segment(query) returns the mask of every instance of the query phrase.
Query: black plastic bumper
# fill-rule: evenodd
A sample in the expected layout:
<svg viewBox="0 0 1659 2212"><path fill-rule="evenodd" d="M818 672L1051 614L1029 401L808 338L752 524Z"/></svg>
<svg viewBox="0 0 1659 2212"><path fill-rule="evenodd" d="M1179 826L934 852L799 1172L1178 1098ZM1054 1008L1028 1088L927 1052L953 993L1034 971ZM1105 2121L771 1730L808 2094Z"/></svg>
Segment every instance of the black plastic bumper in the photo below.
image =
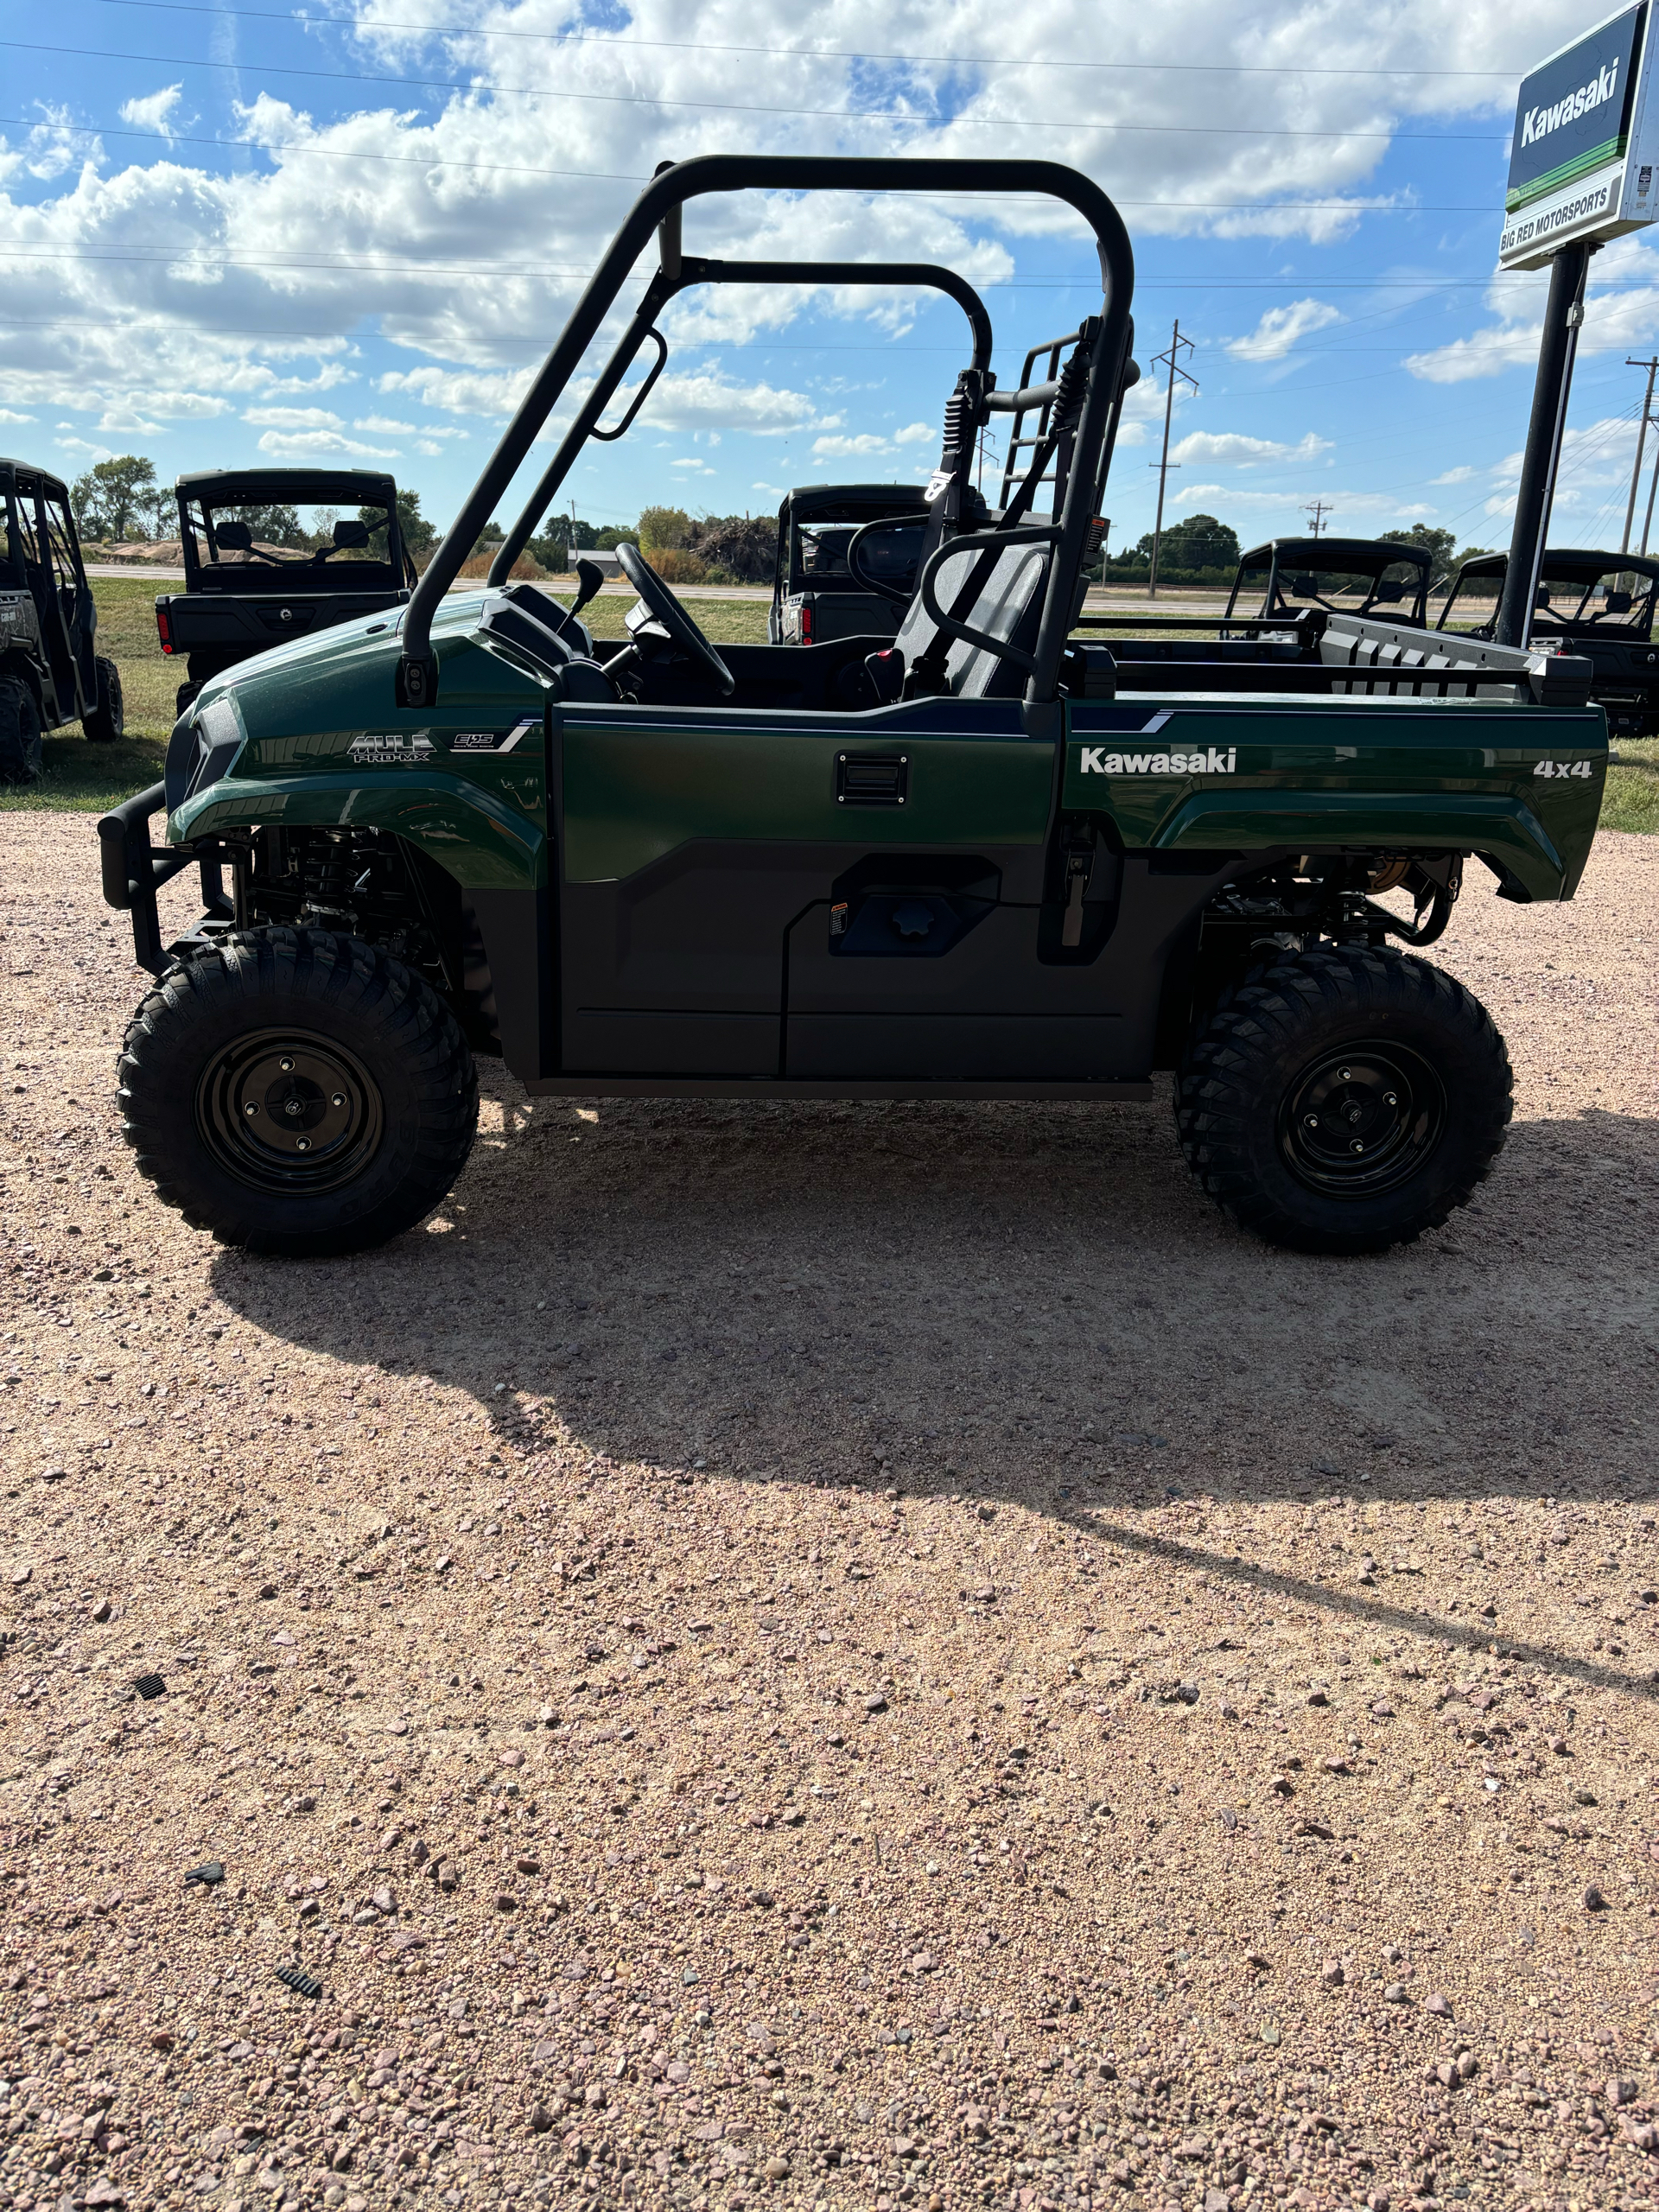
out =
<svg viewBox="0 0 1659 2212"><path fill-rule="evenodd" d="M222 859L174 848L152 846L149 830L150 817L166 810L165 786L160 782L124 802L99 820L103 894L107 905L131 914L136 959L152 974L161 974L168 962L162 940L156 897L157 888L194 865L200 865L204 906L211 916L228 919L233 911L223 888Z"/></svg>

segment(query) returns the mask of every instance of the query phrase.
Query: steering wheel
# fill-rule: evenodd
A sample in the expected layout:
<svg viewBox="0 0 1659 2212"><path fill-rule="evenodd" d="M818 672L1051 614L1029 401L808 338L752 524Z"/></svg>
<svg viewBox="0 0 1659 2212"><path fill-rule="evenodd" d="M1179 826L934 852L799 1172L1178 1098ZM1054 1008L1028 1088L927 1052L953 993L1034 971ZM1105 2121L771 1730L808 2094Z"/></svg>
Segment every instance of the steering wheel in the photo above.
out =
<svg viewBox="0 0 1659 2212"><path fill-rule="evenodd" d="M674 643L689 653L715 681L722 696L728 696L735 689L734 678L721 656L712 645L664 582L646 563L637 546L625 542L616 547L619 564L654 620L660 623Z"/></svg>

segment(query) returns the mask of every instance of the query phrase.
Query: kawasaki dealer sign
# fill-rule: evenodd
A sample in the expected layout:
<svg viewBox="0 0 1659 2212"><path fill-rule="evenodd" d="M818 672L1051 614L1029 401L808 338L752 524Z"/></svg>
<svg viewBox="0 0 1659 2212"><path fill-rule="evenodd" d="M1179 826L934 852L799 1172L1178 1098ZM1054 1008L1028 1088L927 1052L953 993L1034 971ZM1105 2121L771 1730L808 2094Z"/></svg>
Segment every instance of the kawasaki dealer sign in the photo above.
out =
<svg viewBox="0 0 1659 2212"><path fill-rule="evenodd" d="M1569 240L1610 239L1659 217L1659 104L1650 99L1649 10L1656 0L1642 0L1546 60L1523 80L1518 102L1499 258L1503 268L1540 267Z"/></svg>

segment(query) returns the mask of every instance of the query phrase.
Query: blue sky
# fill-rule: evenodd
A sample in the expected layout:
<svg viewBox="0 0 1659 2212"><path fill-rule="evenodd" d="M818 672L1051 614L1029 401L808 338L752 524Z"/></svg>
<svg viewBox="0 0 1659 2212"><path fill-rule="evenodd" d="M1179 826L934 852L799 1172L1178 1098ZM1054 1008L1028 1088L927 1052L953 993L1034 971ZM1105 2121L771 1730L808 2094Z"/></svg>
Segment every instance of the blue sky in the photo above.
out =
<svg viewBox="0 0 1659 2212"><path fill-rule="evenodd" d="M1501 543L1527 416L1542 279L1493 276L1510 120L1519 73L1605 13L1532 0L1447 9L1406 0L1357 15L1321 0L1169 0L1158 10L1063 0L859 0L800 14L754 0L314 0L214 6L207 0L10 0L3 15L0 445L73 474L107 453L147 453L161 474L267 460L386 465L447 523L631 198L661 159L720 150L1040 155L1084 168L1119 200L1136 246L1139 357L1165 348L1178 315L1200 389L1178 404L1169 512L1216 512L1246 539L1300 529L1315 499L1344 533L1430 520L1469 542ZM959 310L922 296L691 293L667 316L671 367L630 436L584 462L571 486L585 516L620 524L658 500L707 512L761 511L802 481L925 480L935 462L944 401L967 352ZM1030 343L1070 327L1090 305L1091 251L1068 221L1025 202L744 197L687 216L687 250L757 256L944 260L983 288L1007 384ZM1618 542L1643 380L1624 360L1659 340L1659 251L1637 235L1596 257L1554 531L1557 542ZM1113 547L1151 527L1162 382L1150 375L1135 397L1109 495Z"/></svg>

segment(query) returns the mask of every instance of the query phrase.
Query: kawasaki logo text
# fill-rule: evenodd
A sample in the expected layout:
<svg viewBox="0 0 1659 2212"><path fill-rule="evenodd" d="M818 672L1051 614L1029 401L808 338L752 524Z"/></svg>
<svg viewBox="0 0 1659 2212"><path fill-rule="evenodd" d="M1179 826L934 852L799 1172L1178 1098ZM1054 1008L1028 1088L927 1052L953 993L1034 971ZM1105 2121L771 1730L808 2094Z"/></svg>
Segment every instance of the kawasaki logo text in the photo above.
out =
<svg viewBox="0 0 1659 2212"><path fill-rule="evenodd" d="M1137 774L1234 773L1236 769L1236 748L1147 753L1126 753L1105 751L1103 747L1080 747L1080 772L1112 775Z"/></svg>
<svg viewBox="0 0 1659 2212"><path fill-rule="evenodd" d="M1618 61L1601 69L1597 78L1551 105L1535 107L1522 118L1521 143L1524 148L1612 98L1618 68Z"/></svg>

